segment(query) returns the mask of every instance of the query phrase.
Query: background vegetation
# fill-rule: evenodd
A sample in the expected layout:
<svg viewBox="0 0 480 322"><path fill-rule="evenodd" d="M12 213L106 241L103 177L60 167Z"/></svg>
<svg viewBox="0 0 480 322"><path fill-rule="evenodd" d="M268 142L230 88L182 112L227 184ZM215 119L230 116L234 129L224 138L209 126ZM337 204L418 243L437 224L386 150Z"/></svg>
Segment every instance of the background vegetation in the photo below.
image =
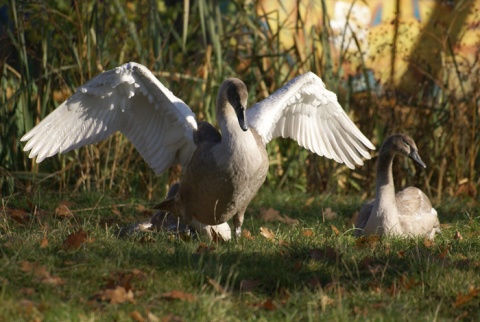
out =
<svg viewBox="0 0 480 322"><path fill-rule="evenodd" d="M350 1L345 20L338 19L330 1L276 1L167 1L34 1L0 1L0 178L2 203L0 217L0 320L166 320L327 320L365 319L478 320L480 287L479 224L478 190L480 185L479 54L480 3L476 1L428 1L431 10L419 20L410 18L403 0L383 2L393 6L391 12L384 7L382 22L367 33L356 25L354 5L369 3L372 8L381 1ZM228 76L240 77L249 87L250 105L273 92L294 76L310 70L321 76L329 89L337 93L341 104L365 135L378 147L387 135L401 131L412 135L428 168L422 172L406 159L395 162L396 186L417 185L431 197L439 213L444 233L434 241L393 239L355 240L351 234L352 218L364 199L373 196L376 151L363 167L353 170L299 148L296 143L285 139L272 142L268 147L271 165L267 181L248 211L245 226L251 232L235 242L223 244L207 244L197 239L185 240L166 234L146 234L118 240L115 228L152 215L143 205L162 198L169 183L178 178L179 168L157 178L128 141L119 133L104 142L46 160L38 165L24 153L20 137L74 92L76 88L99 73L132 60L148 66L171 91L188 103L200 119L214 121L214 101L219 84ZM265 209L272 207L281 212L273 221L266 218Z"/></svg>
<svg viewBox="0 0 480 322"><path fill-rule="evenodd" d="M399 131L407 132L415 139L428 168L419 172L408 162L399 162L398 169L402 168L410 174L396 178L398 185L415 184L425 187L427 193L438 202L444 196L464 195L475 198L480 180L478 175L480 142L479 101L478 36L470 36L478 26L478 4L474 1L464 1L456 6L440 0L420 27L412 23L399 9L399 0L393 20L372 29L369 35L371 49L367 52L360 37L356 37L352 11L348 12L343 33L332 27L333 13L327 12L333 2L298 2L287 18L276 1L254 3L249 1L109 1L11 1L1 6L1 129L0 157L2 192L12 192L42 182L51 188L62 190L71 185L76 189L112 189L121 193L139 192L148 198L163 196L168 175L156 179L126 139L119 134L98 145L47 160L38 167L23 151L19 138L72 93L79 86L101 72L129 61L145 64L179 97L189 104L201 119L214 121L213 104L218 86L227 76L238 76L249 86L251 104L267 96L297 74L312 70L323 78L328 88L338 93L340 101L363 132L378 146L386 135ZM375 159L353 171L324 158L314 157L288 140L280 140L269 146L271 165L267 185L295 189L346 194L373 191Z"/></svg>

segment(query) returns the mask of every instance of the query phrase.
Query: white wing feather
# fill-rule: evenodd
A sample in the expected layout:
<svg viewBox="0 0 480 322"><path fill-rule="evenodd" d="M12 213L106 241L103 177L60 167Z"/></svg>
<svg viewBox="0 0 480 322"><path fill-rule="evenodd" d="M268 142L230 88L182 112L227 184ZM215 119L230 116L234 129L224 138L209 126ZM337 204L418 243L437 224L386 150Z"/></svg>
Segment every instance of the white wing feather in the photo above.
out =
<svg viewBox="0 0 480 322"><path fill-rule="evenodd" d="M349 118L338 102L335 94L327 89L321 79L313 73L309 72L290 81L267 98L251 107L247 112L248 125L256 130L266 144L276 137L292 138L302 146L318 154L342 163L353 169L355 164L363 165L362 157L370 160L370 155L367 148L374 150L374 146L361 132Z"/></svg>
<svg viewBox="0 0 480 322"><path fill-rule="evenodd" d="M122 132L133 144L151 168L159 175L175 162L185 166L195 148L192 134L197 127L194 114L186 104L170 92L146 67L132 62L100 74L79 88L77 92L50 114L41 122L20 139L28 142L23 150L30 151L29 157L36 157L37 163L57 153L64 153L77 148L103 140L117 131Z"/></svg>

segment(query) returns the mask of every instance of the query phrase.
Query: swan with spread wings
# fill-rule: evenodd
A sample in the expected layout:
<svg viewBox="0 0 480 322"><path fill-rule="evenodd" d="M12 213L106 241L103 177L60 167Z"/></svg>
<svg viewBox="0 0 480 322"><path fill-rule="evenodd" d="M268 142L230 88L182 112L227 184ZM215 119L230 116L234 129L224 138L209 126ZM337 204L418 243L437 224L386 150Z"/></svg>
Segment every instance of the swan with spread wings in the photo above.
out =
<svg viewBox="0 0 480 322"><path fill-rule="evenodd" d="M327 89L319 77L310 72L294 78L267 98L246 109L248 93L245 83L235 78L226 79L219 88L216 105L216 115L219 131L208 122L197 122L191 109L163 85L145 66L131 62L100 74L82 86L69 98L37 125L22 137L21 141L28 141L24 149L39 162L48 157L101 141L118 131L122 132L132 143L156 174L161 174L172 165L181 164L183 171L177 193L159 204L158 208L168 211L182 218L187 224L193 222L205 227L207 235L216 229L228 227L227 220L233 218L235 234L240 235L245 210L265 180L268 169L268 158L265 145L276 137L293 138L300 145L319 155L335 160L353 169L357 165L363 165L362 158L370 159L369 149L375 148L349 118L337 101L336 95Z"/></svg>

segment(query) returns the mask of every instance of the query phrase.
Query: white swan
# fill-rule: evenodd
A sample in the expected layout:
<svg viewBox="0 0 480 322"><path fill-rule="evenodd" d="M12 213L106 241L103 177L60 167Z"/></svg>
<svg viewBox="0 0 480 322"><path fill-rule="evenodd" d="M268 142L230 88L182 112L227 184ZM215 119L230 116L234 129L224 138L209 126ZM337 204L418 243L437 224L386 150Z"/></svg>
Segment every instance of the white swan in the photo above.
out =
<svg viewBox="0 0 480 322"><path fill-rule="evenodd" d="M318 154L342 163L353 169L355 164L363 165L362 158L370 159L368 149L375 148L348 117L339 104L334 93L328 91L319 77L310 72L295 78L267 98L246 111L247 88L239 79L228 79L220 86L217 102L217 121L221 130L221 134L211 125L205 122L196 123L194 114L186 104L170 92L146 67L132 62L100 74L82 86L68 99L36 126L20 139L28 142L24 149L39 162L50 156L103 140L118 130L126 135L156 174L160 174L173 164L181 164L184 172L177 195L163 202L159 207L177 214L187 223L193 220L205 225L221 225L234 216L235 233L239 236L245 209L264 181L267 173L268 163L265 145L276 137L292 138L302 146Z"/></svg>
<svg viewBox="0 0 480 322"><path fill-rule="evenodd" d="M413 139L403 134L396 134L387 138L380 149L377 170L375 199L368 202L361 208L355 224L357 236L364 235L397 235L410 237L423 236L433 239L436 233L440 233L440 225L437 214L428 197L419 189L415 187L408 187L395 194L392 170L393 159L396 154L407 156L426 169L426 165L419 156L417 147Z"/></svg>

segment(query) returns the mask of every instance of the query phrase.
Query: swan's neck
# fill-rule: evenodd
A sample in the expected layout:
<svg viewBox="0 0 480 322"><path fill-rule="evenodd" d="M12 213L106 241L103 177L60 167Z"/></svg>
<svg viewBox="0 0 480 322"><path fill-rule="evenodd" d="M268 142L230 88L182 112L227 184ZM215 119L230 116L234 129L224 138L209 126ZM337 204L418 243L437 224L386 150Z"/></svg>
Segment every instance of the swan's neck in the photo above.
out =
<svg viewBox="0 0 480 322"><path fill-rule="evenodd" d="M247 131L243 131L240 126L236 115L234 114L229 117L219 118L218 120L222 136L222 140L219 146L217 162L223 162L228 166L234 165L245 171L255 171L263 159L256 141L252 133L252 129L248 129Z"/></svg>
<svg viewBox="0 0 480 322"><path fill-rule="evenodd" d="M400 232L400 227L396 202L395 197L395 191L392 170L393 159L394 157L393 153L380 153L379 159L377 165L377 172L376 185L375 200L370 218L372 221L373 226L380 227L378 233L385 234L394 234Z"/></svg>

